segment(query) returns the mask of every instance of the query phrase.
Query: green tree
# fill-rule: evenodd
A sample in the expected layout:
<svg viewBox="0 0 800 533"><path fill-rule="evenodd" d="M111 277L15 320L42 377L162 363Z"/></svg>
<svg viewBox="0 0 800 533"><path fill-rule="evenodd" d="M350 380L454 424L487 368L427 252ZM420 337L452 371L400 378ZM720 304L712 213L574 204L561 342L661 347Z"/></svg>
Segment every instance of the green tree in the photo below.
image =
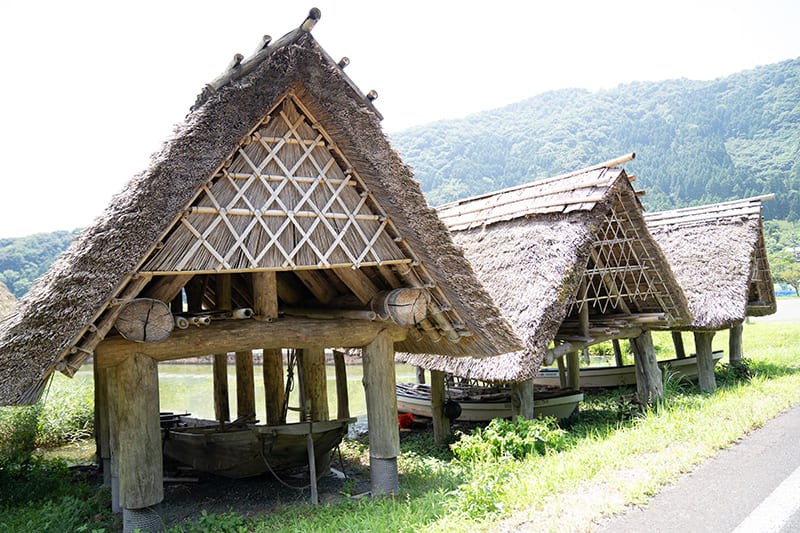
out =
<svg viewBox="0 0 800 533"><path fill-rule="evenodd" d="M774 282L791 284L795 289L797 296L800 296L800 263L794 253L787 251L782 251L773 255L769 258L770 266Z"/></svg>

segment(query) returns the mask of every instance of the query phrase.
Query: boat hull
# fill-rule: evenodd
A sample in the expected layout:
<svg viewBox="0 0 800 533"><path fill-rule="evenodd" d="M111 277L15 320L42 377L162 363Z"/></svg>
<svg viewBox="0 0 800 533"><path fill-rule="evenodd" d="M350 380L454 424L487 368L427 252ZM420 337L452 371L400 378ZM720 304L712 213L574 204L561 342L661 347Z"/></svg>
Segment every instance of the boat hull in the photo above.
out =
<svg viewBox="0 0 800 533"><path fill-rule="evenodd" d="M308 422L275 426L248 425L239 427L228 427L221 431L217 422L204 420L186 419L187 426L164 430L164 456L200 471L231 478L241 478L259 475L271 471L279 471L308 465L307 435L311 434L314 445L314 454L317 464L324 464L324 456L340 443L347 430L348 424L355 422L354 418L319 422Z"/></svg>
<svg viewBox="0 0 800 533"><path fill-rule="evenodd" d="M636 386L635 365L625 365L620 367L616 366L602 367L585 367L580 369L580 386L588 388L607 388L631 385ZM657 362L663 373L664 368L668 365L671 370L681 377L695 381L697 380L697 369L696 356L694 355L681 359L672 359ZM539 373L534 379L535 385L560 386L558 369L540 369ZM715 365L723 356L723 351L716 351L712 353Z"/></svg>
<svg viewBox="0 0 800 533"><path fill-rule="evenodd" d="M512 407L509 394L508 399L488 401L484 400L456 400L461 408L461 414L456 420L474 422L487 421L497 418L508 418L512 416ZM569 417L573 413L579 402L583 400L583 394L579 392L569 391L556 393L548 393L540 397L534 396L534 412L536 416L549 416L561 419ZM432 409L430 401L429 385L410 385L410 387L417 388L418 394L412 394L398 391L397 396L398 411L428 418L432 417ZM409 384L405 384L407 391Z"/></svg>

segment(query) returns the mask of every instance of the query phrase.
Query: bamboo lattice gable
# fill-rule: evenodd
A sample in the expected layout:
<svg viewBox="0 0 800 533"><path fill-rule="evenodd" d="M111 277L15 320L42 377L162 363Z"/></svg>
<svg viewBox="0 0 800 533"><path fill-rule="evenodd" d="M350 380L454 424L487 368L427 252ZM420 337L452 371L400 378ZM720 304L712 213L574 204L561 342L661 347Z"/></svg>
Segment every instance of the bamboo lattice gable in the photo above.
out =
<svg viewBox="0 0 800 533"><path fill-rule="evenodd" d="M702 330L720 330L740 323L747 317L775 313L776 302L764 244L761 210L761 203L774 197L772 194L750 198L702 206L645 214L645 218L652 234L668 258L677 279L685 293L694 317L694 321L675 329Z"/></svg>

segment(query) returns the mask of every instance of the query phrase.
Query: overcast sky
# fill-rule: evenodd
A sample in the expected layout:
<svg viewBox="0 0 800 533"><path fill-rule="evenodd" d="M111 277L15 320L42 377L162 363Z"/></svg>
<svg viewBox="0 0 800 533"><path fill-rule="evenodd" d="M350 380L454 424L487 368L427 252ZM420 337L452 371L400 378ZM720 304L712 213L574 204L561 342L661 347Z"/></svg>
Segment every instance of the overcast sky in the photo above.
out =
<svg viewBox="0 0 800 533"><path fill-rule="evenodd" d="M201 88L221 73L237 51L249 57L263 35L281 36L299 25L314 4L322 10L322 18L312 33L333 58L350 57L349 75L364 93L375 88L385 131L390 133L415 125L498 107L553 89L575 87L599 90L630 82L673 78L712 79L744 69L800 56L800 2L795 0L725 1L530 1L384 2L313 0L309 2L173 0L122 2L6 1L0 7L0 65L2 186L0 192L0 238L87 226L132 176L148 167L149 157L169 136L174 125L182 120Z"/></svg>

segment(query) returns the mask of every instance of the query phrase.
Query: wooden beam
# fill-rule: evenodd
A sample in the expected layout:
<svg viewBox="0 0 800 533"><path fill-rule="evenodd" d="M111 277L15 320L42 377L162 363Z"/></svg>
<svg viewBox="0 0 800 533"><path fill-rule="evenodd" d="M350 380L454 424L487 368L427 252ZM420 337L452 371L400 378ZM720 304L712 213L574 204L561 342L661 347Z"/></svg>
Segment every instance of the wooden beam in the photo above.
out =
<svg viewBox="0 0 800 533"><path fill-rule="evenodd" d="M175 275L155 276L152 282L141 292L140 297L146 297L160 300L169 304L180 293L183 288L192 278L194 274L181 274Z"/></svg>
<svg viewBox="0 0 800 533"><path fill-rule="evenodd" d="M331 270L353 293L363 304L367 305L379 291L371 279L364 274L360 269L347 268L335 268Z"/></svg>
<svg viewBox="0 0 800 533"><path fill-rule="evenodd" d="M236 376L237 416L237 420L249 423L255 423L256 417L254 379L254 368L252 351L238 351L235 356Z"/></svg>
<svg viewBox="0 0 800 533"><path fill-rule="evenodd" d="M228 388L227 361L227 353L219 354L214 355L212 371L213 381L213 391L215 414L216 420L222 423L230 420L229 392Z"/></svg>
<svg viewBox="0 0 800 533"><path fill-rule="evenodd" d="M142 354L136 354L127 358L113 370L111 382L111 396L113 396L115 420L112 428L119 440L120 503L124 509L139 510L154 506L163 500L163 484L160 422L159 417L158 373L156 361Z"/></svg>
<svg viewBox="0 0 800 533"><path fill-rule="evenodd" d="M700 390L706 392L713 391L716 387L714 371L715 364L712 353L712 341L715 333L712 331L698 331L694 333L698 375L698 382Z"/></svg>
<svg viewBox="0 0 800 533"><path fill-rule="evenodd" d="M270 425L280 425L285 424L284 409L283 357L281 348L265 348L263 351L263 375L265 390L266 414L266 423Z"/></svg>
<svg viewBox="0 0 800 533"><path fill-rule="evenodd" d="M345 419L350 417L348 388L346 366L343 352L335 349L333 353L334 361L337 397L337 419Z"/></svg>
<svg viewBox="0 0 800 533"><path fill-rule="evenodd" d="M634 354L637 386L637 394L641 402L646 403L652 403L659 397L663 395L663 385L662 374L657 362L651 334L649 330L644 330L642 334L630 340L631 347Z"/></svg>
<svg viewBox="0 0 800 533"><path fill-rule="evenodd" d="M373 497L385 492L395 494L399 491L397 467L397 458L400 454L399 427L397 415L396 386L394 363L394 350L392 336L388 331L381 331L372 341L365 345L362 351L364 372L363 379L365 394L370 442L370 484Z"/></svg>
<svg viewBox="0 0 800 533"><path fill-rule="evenodd" d="M338 294L334 287L328 282L326 277L319 271L315 270L297 270L293 272L321 304L327 304L333 300Z"/></svg>
<svg viewBox="0 0 800 533"><path fill-rule="evenodd" d="M277 292L279 299L290 305L298 305L306 300L306 292L303 286L292 272L277 272L276 277Z"/></svg>
<svg viewBox="0 0 800 533"><path fill-rule="evenodd" d="M432 415L432 419L434 438L434 442L440 445L446 443L450 432L450 420L445 416L443 407L445 402L445 373L441 371L431 370L431 383L430 396Z"/></svg>
<svg viewBox="0 0 800 533"><path fill-rule="evenodd" d="M671 334L673 342L675 349L677 359L682 359L686 358L686 355L681 331L672 331Z"/></svg>
<svg viewBox="0 0 800 533"><path fill-rule="evenodd" d="M511 383L512 420L519 416L531 420L535 418L534 407L534 380L530 379L522 382Z"/></svg>
<svg viewBox="0 0 800 533"><path fill-rule="evenodd" d="M741 365L742 361L742 341L743 327L741 323L731 328L729 333L729 363L732 365Z"/></svg>
<svg viewBox="0 0 800 533"><path fill-rule="evenodd" d="M159 361L201 356L210 353L226 353L230 351L243 351L260 348L301 348L311 346L321 346L360 347L370 343L381 331L385 331L395 342L404 341L408 329L393 324L361 320L344 319L322 320L286 317L269 323L252 320L226 320L214 321L208 326L175 331L163 342L147 344L137 343L117 337L106 339L97 346L95 354L101 367L113 366L134 353L143 353Z"/></svg>

